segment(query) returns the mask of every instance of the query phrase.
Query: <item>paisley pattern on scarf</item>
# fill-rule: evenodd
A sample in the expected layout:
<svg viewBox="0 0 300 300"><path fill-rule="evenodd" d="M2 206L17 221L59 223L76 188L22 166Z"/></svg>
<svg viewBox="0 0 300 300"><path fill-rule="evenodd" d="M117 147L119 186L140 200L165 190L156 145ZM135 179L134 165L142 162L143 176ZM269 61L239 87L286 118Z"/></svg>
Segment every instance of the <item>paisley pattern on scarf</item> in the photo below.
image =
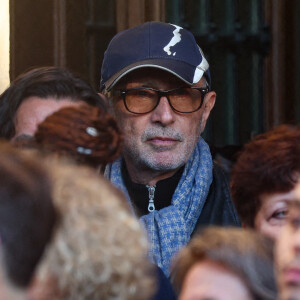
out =
<svg viewBox="0 0 300 300"><path fill-rule="evenodd" d="M141 217L140 220L145 227L147 231L150 244L149 256L151 260L161 268L168 277L170 272L169 269L172 257L184 246L187 244L193 231L199 217L208 194L212 179L212 159L209 148L204 140L201 137L193 153L185 166L182 176L173 195L171 205L158 211L156 210L148 214ZM126 197L131 205L129 196L122 177L121 171L122 157L106 167L105 176L116 186L125 193Z"/></svg>

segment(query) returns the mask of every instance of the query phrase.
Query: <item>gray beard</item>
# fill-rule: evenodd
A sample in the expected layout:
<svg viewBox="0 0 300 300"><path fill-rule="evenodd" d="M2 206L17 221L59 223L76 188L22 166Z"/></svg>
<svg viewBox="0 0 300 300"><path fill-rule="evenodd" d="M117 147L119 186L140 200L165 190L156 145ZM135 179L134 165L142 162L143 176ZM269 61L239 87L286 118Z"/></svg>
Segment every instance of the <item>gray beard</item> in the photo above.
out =
<svg viewBox="0 0 300 300"><path fill-rule="evenodd" d="M170 128L158 127L156 128L152 128L146 129L141 138L142 142L146 141L157 136L164 137L169 137L173 139L177 140L186 144L182 152L176 153L176 156L172 159L163 163L156 161L155 157L157 153L172 149L172 146L168 147L164 146L158 146L152 145L152 150L144 151L143 152L139 149L131 147L130 149L124 149L124 152L129 156L136 166L138 166L143 169L148 169L156 171L170 171L175 170L185 165L189 158L193 152L198 140L200 136L195 140L188 137L184 137L181 133L174 130ZM192 140L191 142L187 142L187 140Z"/></svg>

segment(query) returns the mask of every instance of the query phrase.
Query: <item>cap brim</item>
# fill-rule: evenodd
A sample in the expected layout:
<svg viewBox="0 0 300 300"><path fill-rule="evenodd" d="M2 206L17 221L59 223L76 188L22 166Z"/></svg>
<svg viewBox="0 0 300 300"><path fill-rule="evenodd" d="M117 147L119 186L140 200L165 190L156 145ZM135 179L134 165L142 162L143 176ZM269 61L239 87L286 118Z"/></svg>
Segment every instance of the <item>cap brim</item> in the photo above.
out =
<svg viewBox="0 0 300 300"><path fill-rule="evenodd" d="M140 61L125 67L115 74L108 80L104 84L105 90L110 91L117 83L122 78L127 74L132 71L141 68L149 67L153 68L157 68L168 72L174 75L180 79L187 84L190 85L194 84L193 78L195 71L195 67L181 61L176 61L169 59L150 59L146 60ZM204 72L202 71L202 74L200 78L202 77ZM197 70L201 72L201 71L202 70Z"/></svg>

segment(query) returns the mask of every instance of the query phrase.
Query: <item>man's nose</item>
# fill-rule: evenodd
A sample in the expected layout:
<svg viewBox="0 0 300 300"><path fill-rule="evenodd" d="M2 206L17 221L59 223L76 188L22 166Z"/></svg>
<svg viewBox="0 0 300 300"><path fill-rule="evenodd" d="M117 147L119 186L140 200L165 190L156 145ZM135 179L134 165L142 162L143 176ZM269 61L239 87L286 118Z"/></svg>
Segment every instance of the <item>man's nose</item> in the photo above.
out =
<svg viewBox="0 0 300 300"><path fill-rule="evenodd" d="M166 126L174 122L175 118L175 114L171 106L170 105L168 100L166 96L162 96L160 99L158 106L155 109L152 113L151 117L151 121L156 123L158 122L162 124L164 126Z"/></svg>

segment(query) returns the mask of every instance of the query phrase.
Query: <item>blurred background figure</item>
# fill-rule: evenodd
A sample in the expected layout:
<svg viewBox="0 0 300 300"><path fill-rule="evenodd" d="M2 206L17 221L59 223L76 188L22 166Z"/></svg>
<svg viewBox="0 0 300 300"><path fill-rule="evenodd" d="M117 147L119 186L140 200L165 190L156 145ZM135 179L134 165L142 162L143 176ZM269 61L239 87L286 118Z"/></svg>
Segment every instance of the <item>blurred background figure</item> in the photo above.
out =
<svg viewBox="0 0 300 300"><path fill-rule="evenodd" d="M205 229L201 234L194 237L188 246L181 251L173 264L173 280L179 294L179 300L203 299L225 300L229 299L234 300L272 300L276 299L276 288L273 270L273 243L267 238L252 231L238 228L224 228L213 227Z"/></svg>
<svg viewBox="0 0 300 300"><path fill-rule="evenodd" d="M299 181L295 187L294 199L288 202L289 213L285 224L282 228L277 240L275 251L276 273L280 300L300 300L300 183Z"/></svg>
<svg viewBox="0 0 300 300"><path fill-rule="evenodd" d="M138 221L130 212L126 202L121 193L102 177L97 175L92 169L82 166L73 166L68 163L50 160L47 165L54 181L54 189L53 193L55 205L60 215L60 220L56 229L53 240L47 250L46 254L41 263L30 294L33 299L38 300L55 299L60 300L105 299L142 300L150 299L155 292L154 270L147 258L147 242L146 237Z"/></svg>
<svg viewBox="0 0 300 300"><path fill-rule="evenodd" d="M79 78L75 76L65 69L56 67L40 67L27 72L20 75L11 83L10 87L3 92L0 97L0 137L7 139L25 139L33 135L39 123L44 120L47 116L65 106L77 106L83 103L98 106L105 110L105 102L89 85Z"/></svg>
<svg viewBox="0 0 300 300"><path fill-rule="evenodd" d="M47 174L40 161L17 150L11 146L2 142L0 145L0 300L21 300L26 299L25 292L30 283L37 265L44 252L45 247L51 238L56 219L56 213L52 201L52 188Z"/></svg>
<svg viewBox="0 0 300 300"><path fill-rule="evenodd" d="M281 125L273 130L263 134L259 135L245 146L236 163L232 170L231 190L234 203L244 226L253 228L268 236L273 239L278 238L279 230L286 220L287 210L287 203L294 198L296 185L300 179L300 127L295 127L291 125Z"/></svg>

